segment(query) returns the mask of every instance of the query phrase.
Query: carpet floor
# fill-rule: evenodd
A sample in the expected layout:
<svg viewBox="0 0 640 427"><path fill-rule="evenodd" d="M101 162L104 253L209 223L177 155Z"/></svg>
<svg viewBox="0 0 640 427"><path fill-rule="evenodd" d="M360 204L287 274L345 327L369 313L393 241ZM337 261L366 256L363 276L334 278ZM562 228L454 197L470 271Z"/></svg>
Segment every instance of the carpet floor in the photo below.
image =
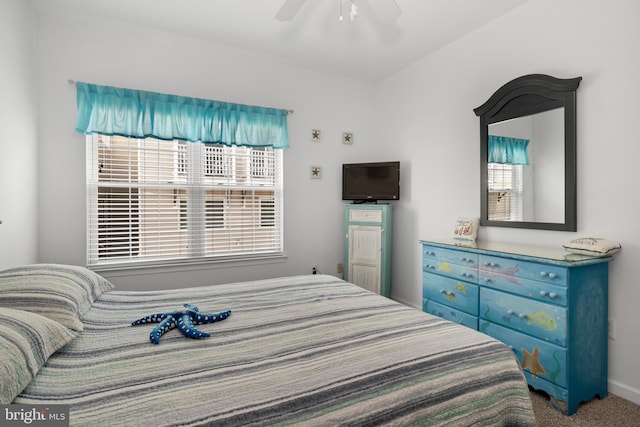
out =
<svg viewBox="0 0 640 427"><path fill-rule="evenodd" d="M570 416L566 416L559 413L550 405L548 396L542 392L532 391L530 393L538 427L559 427L572 426L595 427L635 427L640 426L640 406L634 403L612 394L603 399L596 398L588 402L583 402L576 413Z"/></svg>

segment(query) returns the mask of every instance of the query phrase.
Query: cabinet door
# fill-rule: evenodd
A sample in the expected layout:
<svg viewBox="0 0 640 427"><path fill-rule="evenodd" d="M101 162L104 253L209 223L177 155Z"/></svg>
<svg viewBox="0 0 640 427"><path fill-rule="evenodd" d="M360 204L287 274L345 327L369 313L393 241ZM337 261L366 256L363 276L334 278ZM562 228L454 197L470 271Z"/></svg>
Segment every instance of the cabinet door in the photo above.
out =
<svg viewBox="0 0 640 427"><path fill-rule="evenodd" d="M382 227L375 226L349 225L349 257L348 261L349 281L364 288L376 293L380 294L381 276L381 257Z"/></svg>

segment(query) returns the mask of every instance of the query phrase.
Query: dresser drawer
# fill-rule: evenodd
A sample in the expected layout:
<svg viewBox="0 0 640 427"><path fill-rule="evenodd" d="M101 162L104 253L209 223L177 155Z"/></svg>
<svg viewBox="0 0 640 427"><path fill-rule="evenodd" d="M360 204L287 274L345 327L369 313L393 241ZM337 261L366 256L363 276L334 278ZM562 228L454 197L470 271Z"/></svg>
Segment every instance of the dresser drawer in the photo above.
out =
<svg viewBox="0 0 640 427"><path fill-rule="evenodd" d="M545 282L556 285L566 286L567 282L567 269L565 268L552 265L514 259L485 255L479 255L479 273L484 277L495 277L499 275L504 277L508 281L516 283L521 279L527 279Z"/></svg>
<svg viewBox="0 0 640 427"><path fill-rule="evenodd" d="M432 273L447 276L457 280L462 280L475 283L478 283L478 274L476 269L472 266L461 265L432 259L425 258L423 264L423 271L426 273Z"/></svg>
<svg viewBox="0 0 640 427"><path fill-rule="evenodd" d="M545 282L521 278L514 279L510 277L494 274L487 274L484 270L478 271L479 284L488 287L502 290L538 300L551 303L562 306L567 306L568 302L568 288L564 286L560 286L549 284Z"/></svg>
<svg viewBox="0 0 640 427"><path fill-rule="evenodd" d="M466 312L473 315L478 315L478 307L479 287L473 284L433 274L423 273L423 297L430 299Z"/></svg>
<svg viewBox="0 0 640 427"><path fill-rule="evenodd" d="M436 260L442 263L449 263L470 266L475 268L475 267L478 262L478 254L466 252L458 250L448 249L433 246L423 245L423 257L425 258L425 262L429 259Z"/></svg>
<svg viewBox="0 0 640 427"><path fill-rule="evenodd" d="M482 287L480 294L480 314L483 319L505 326L562 346L567 346L567 309L549 304L527 299Z"/></svg>
<svg viewBox="0 0 640 427"><path fill-rule="evenodd" d="M440 304L428 299L423 299L423 311L428 313L463 325L473 329L477 331L478 325L478 318L462 311Z"/></svg>
<svg viewBox="0 0 640 427"><path fill-rule="evenodd" d="M374 209L368 210L358 209L354 209L349 211L349 221L354 222L363 222L380 223L382 222L383 214L381 209Z"/></svg>
<svg viewBox="0 0 640 427"><path fill-rule="evenodd" d="M479 330L501 341L511 347L515 353L522 369L530 374L533 379L542 378L550 381L562 387L567 387L567 354L566 349L514 331L483 320L481 320Z"/></svg>

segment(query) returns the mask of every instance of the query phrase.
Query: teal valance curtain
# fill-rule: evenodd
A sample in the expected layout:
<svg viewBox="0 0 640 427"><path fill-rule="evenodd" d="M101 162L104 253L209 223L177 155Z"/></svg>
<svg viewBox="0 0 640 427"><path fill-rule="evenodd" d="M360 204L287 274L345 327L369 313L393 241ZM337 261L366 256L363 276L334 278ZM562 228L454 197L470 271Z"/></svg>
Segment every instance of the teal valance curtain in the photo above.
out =
<svg viewBox="0 0 640 427"><path fill-rule="evenodd" d="M253 106L128 89L76 82L78 115L76 122L76 130L86 135L92 134L117 135L138 138L152 137L165 140L182 140L197 142L256 147L288 148L287 110Z"/></svg>
<svg viewBox="0 0 640 427"><path fill-rule="evenodd" d="M516 138L492 135L488 135L488 162L492 163L518 165L529 165L529 159L527 149L530 140Z"/></svg>

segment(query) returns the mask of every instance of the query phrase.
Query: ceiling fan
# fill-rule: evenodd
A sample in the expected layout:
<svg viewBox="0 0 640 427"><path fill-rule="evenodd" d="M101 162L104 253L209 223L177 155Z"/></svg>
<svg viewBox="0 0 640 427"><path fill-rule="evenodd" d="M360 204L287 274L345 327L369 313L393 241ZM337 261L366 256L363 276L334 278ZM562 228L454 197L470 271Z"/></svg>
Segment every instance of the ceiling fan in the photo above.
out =
<svg viewBox="0 0 640 427"><path fill-rule="evenodd" d="M342 8L343 2L350 3L350 14L352 23L357 15L357 3L367 2L378 18L386 23L390 23L395 21L400 16L402 12L395 0L338 0L340 3L340 20L342 20ZM302 7L307 0L286 0L274 17L280 21L291 21Z"/></svg>

